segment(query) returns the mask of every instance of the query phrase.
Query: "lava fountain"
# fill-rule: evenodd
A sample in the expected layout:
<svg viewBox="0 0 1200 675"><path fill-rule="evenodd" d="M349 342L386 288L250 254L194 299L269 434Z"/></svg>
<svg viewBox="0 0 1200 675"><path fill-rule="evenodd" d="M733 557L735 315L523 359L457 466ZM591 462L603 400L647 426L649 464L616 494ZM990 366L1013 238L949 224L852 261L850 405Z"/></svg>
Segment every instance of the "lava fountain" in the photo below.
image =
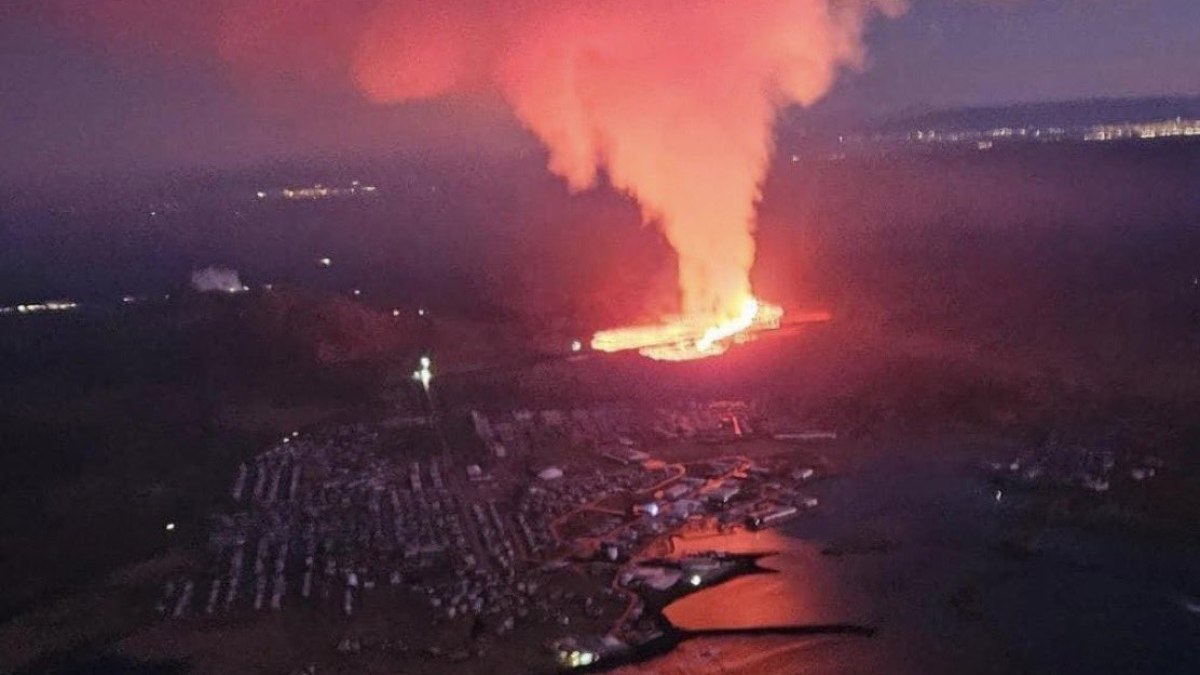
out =
<svg viewBox="0 0 1200 675"><path fill-rule="evenodd" d="M600 331L593 336L591 346L594 350L608 352L636 350L642 355L656 360L671 361L683 361L717 356L724 353L731 344L742 340L760 331L778 329L784 311L778 306L762 303L751 296L743 302L742 310L737 316L727 320L704 316L678 317L661 324L629 327Z"/></svg>

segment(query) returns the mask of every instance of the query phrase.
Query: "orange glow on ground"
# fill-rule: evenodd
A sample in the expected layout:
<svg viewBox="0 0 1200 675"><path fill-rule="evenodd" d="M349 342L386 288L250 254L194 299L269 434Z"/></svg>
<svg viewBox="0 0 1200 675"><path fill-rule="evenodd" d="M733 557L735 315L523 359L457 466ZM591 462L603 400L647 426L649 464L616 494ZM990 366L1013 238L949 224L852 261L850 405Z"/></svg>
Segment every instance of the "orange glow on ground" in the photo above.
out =
<svg viewBox="0 0 1200 675"><path fill-rule="evenodd" d="M598 332L592 337L591 349L610 353L633 350L646 357L664 361L685 361L717 356L726 352L732 343L741 341L758 332L779 328L784 311L778 306L760 302L751 296L743 302L740 312L734 317L723 320L713 317L683 317L661 324L620 328Z"/></svg>

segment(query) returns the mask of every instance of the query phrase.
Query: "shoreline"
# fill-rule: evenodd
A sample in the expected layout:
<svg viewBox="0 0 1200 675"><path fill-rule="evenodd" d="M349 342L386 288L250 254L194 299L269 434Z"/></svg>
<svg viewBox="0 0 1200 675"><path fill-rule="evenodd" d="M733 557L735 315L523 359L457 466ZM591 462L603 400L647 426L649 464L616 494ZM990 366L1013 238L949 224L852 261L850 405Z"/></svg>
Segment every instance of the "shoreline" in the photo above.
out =
<svg viewBox="0 0 1200 675"><path fill-rule="evenodd" d="M559 668L560 672L606 672L622 666L644 663L669 653L685 641L707 637L790 635L795 636L830 635L848 635L873 638L879 630L873 626L851 623L801 624L702 629L696 630L679 628L667 618L665 611L670 605L690 595L715 588L743 576L758 574L779 574L777 570L761 566L759 560L777 555L778 551L736 553L714 550L706 553L690 554L688 558L705 557L729 561L732 566L716 574L700 588L651 592L635 592L644 604L643 617L660 627L659 634L641 643L628 645L627 649L614 653L585 666ZM681 558L650 558L643 562L677 563ZM675 540L678 535L669 535L670 556L676 555Z"/></svg>

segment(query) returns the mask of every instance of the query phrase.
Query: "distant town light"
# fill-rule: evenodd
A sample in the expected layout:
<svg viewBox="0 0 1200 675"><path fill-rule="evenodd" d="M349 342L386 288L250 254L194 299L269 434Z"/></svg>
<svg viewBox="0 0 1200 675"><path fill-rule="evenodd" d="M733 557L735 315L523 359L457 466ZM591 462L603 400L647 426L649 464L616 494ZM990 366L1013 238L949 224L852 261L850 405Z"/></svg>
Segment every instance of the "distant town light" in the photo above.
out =
<svg viewBox="0 0 1200 675"><path fill-rule="evenodd" d="M263 191L258 191L257 190L256 195L258 199L263 199L266 197L266 193Z"/></svg>
<svg viewBox="0 0 1200 675"><path fill-rule="evenodd" d="M399 317L401 313L399 309L393 309L392 312L392 316L395 317Z"/></svg>
<svg viewBox="0 0 1200 675"><path fill-rule="evenodd" d="M700 575L696 574L692 574L689 579L690 584L693 586L699 586L702 581Z"/></svg>
<svg viewBox="0 0 1200 675"><path fill-rule="evenodd" d="M318 259L319 266L326 268L331 266L332 262L331 258L327 257L322 257Z"/></svg>
<svg viewBox="0 0 1200 675"><path fill-rule="evenodd" d="M365 185L356 180L347 185L335 186L329 186L319 183L307 186L286 187L273 190L273 192L284 199L301 201L337 198L351 198L359 196L363 193L374 193L377 188L372 185ZM261 191L257 193L260 199L267 197L266 192Z"/></svg>
<svg viewBox="0 0 1200 675"><path fill-rule="evenodd" d="M583 345L580 340L573 340L571 344L571 348L572 352L578 352L582 351Z"/></svg>
<svg viewBox="0 0 1200 675"><path fill-rule="evenodd" d="M168 522L165 526L165 530L169 532L175 530L176 526L177 525L173 522Z"/></svg>
<svg viewBox="0 0 1200 675"><path fill-rule="evenodd" d="M564 652L560 654L560 658L565 664L571 668L576 668L588 666L599 660L599 656L595 652L580 650L573 650L569 652Z"/></svg>
<svg viewBox="0 0 1200 675"><path fill-rule="evenodd" d="M44 302L20 304L13 306L0 307L0 314L10 314L14 312L21 314L31 314L45 312L59 312L73 310L79 307L78 303L68 300L49 300Z"/></svg>
<svg viewBox="0 0 1200 675"><path fill-rule="evenodd" d="M420 308L419 310L418 308L418 315L422 317L426 316L426 311L424 308Z"/></svg>
<svg viewBox="0 0 1200 675"><path fill-rule="evenodd" d="M361 292L362 293L360 289L354 289L353 291L353 295L357 297L357 296L361 296Z"/></svg>

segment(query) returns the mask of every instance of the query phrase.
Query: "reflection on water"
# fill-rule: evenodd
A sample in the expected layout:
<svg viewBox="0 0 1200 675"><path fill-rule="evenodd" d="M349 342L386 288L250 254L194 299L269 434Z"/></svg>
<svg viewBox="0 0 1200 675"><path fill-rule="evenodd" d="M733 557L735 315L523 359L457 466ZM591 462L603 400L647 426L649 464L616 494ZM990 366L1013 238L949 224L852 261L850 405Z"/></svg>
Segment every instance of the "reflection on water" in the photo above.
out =
<svg viewBox="0 0 1200 675"><path fill-rule="evenodd" d="M716 549L738 553L773 552L777 554L759 560L760 565L778 573L740 576L718 586L685 597L671 604L664 612L677 627L691 630L733 628L765 627L797 624L853 622L869 617L869 606L859 593L830 593L823 590L833 588L837 581L832 569L824 564L818 547L774 530L757 532L744 532L722 536L675 540L675 550L684 554Z"/></svg>
<svg viewBox="0 0 1200 675"><path fill-rule="evenodd" d="M1038 673L1057 674L1200 673L1200 619L1185 609L1179 597L1200 597L1200 558L1192 548L1155 545L1109 534L1048 530L1035 556L1016 558L997 547L1015 498L999 506L986 485L958 459L920 449L876 456L842 478L814 487L823 504L820 513L788 523L784 530L676 540L677 551L778 552L759 562L779 573L744 576L681 599L665 609L668 618L682 628L697 630L805 623L855 622L878 627L877 637L710 637L687 641L669 655L618 671L624 673L721 673L741 675L839 674Z"/></svg>

